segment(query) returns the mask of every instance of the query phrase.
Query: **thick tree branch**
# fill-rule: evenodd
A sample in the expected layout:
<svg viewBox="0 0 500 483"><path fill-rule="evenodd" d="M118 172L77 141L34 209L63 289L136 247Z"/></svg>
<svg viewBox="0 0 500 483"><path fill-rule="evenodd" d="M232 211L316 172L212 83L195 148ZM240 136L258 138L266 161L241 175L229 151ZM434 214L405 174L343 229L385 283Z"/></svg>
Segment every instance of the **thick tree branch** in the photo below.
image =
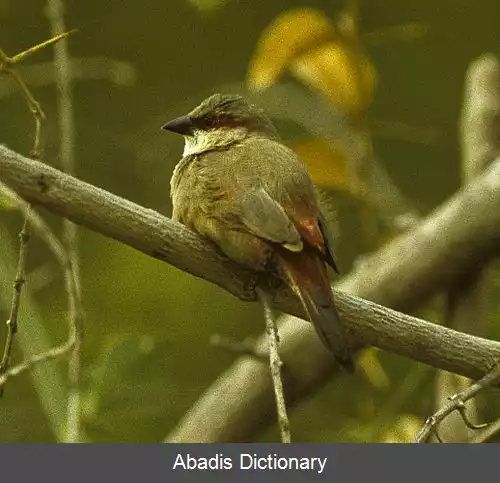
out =
<svg viewBox="0 0 500 483"><path fill-rule="evenodd" d="M252 272L236 265L215 249L213 245L182 225L152 210L148 209L63 173L42 163L25 157L0 145L0 179L26 200L46 208L78 224L122 242L191 274L217 284L243 300L256 300L254 285L255 280ZM490 258L497 248L500 240L500 159L485 174L457 194L415 229L398 237L360 267L357 273L349 278L345 290L376 301L378 293L383 291L386 304L392 307L408 306L404 301L411 300L410 307L415 305L441 287L446 287L457 274ZM281 309L285 309L292 297L288 291L280 300Z"/></svg>
<svg viewBox="0 0 500 483"><path fill-rule="evenodd" d="M340 284L337 298L339 309L355 344L371 344L429 364L474 378L483 376L500 356L500 344L457 332L404 315L359 298L363 297L399 309L410 309L449 284L461 273L486 262L498 249L500 238L500 161L496 161L488 170L412 230L398 237L373 256ZM255 300L252 274L229 261L208 242L177 223L156 213L64 174L43 164L23 157L4 147L0 147L0 179L30 202L41 205L78 223L129 245L145 253L219 285L245 300ZM172 439L188 441L247 440L272 412L272 389L266 367L244 357L216 382L197 407L193 409ZM289 392L287 399L292 402L314 385L328 377L335 365L330 355L322 351L311 328L288 318L280 328L282 339L282 355L286 366L285 385ZM293 314L302 315L299 305L288 291L281 291L275 299L277 308Z"/></svg>

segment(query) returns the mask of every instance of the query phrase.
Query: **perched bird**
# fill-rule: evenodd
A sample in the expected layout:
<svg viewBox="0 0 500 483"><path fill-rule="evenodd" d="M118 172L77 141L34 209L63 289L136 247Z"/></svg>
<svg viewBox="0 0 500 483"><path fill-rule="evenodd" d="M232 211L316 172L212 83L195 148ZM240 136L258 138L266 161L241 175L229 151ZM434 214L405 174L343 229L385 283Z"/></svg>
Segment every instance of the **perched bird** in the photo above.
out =
<svg viewBox="0 0 500 483"><path fill-rule="evenodd" d="M309 174L299 157L281 142L277 131L264 111L249 103L242 96L214 94L190 112L165 124L164 129L183 135L185 139L183 157L175 168L171 181L171 192L174 219L213 241L231 260L259 271L270 271L287 283L301 301L321 340L345 369L352 371L354 366L343 326L335 307L326 264L337 270L332 251L332 241L318 203L316 191Z"/></svg>

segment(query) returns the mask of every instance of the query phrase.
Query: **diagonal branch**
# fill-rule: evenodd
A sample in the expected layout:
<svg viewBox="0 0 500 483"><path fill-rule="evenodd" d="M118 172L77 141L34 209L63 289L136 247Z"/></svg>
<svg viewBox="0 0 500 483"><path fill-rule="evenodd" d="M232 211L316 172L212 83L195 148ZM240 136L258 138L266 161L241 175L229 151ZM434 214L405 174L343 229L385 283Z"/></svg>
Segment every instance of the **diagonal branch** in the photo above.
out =
<svg viewBox="0 0 500 483"><path fill-rule="evenodd" d="M433 294L449 285L458 274L484 264L497 252L500 240L500 160L413 229L390 242L338 285L342 291L336 291L339 309L355 345L370 344L437 367L475 378L483 376L500 356L500 343L471 336L416 319L359 298L363 297L397 309L411 310ZM215 283L245 300L255 300L253 275L225 258L209 243L181 225L151 210L144 208L0 146L0 179L28 201L45 207L77 223L120 241L189 273ZM272 389L266 369L258 362L242 359L217 381L197 407L188 414L172 439L190 441L248 440L272 412ZM280 328L282 339L282 356L286 365L285 386L287 400L291 403L328 377L335 366L329 354L323 352L311 328L288 318ZM277 293L274 301L277 308L301 316L303 311L291 293L285 290ZM224 388L233 387L235 395L228 395Z"/></svg>
<svg viewBox="0 0 500 483"><path fill-rule="evenodd" d="M119 197L34 160L25 157L0 145L0 179L26 200L42 206L76 223L124 243L187 272L216 284L244 300L257 300L253 289L254 277L250 271L236 265L225 257L208 242L182 225L156 212ZM491 258L497 249L500 238L500 159L480 177L462 190L414 229L396 238L365 263L344 283L346 291L377 301L379 292L384 292L385 305L397 308L404 306L414 307L441 288L446 287L458 273L482 263ZM286 291L279 301L280 309L291 309L292 294Z"/></svg>

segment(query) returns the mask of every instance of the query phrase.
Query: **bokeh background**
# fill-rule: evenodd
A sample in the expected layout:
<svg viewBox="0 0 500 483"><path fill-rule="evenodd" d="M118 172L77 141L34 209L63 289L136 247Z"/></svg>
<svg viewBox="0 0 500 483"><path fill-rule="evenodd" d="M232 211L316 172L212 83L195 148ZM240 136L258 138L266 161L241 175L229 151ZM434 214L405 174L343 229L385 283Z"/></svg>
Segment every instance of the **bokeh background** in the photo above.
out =
<svg viewBox="0 0 500 483"><path fill-rule="evenodd" d="M310 81L318 72L318 59L303 60L310 72L301 78L291 67L294 47L270 43L269 50L260 51L271 24L295 7L310 7L335 29L346 3L341 1L148 0L144 2L66 1L66 24L79 30L70 37L70 50L76 70L73 86L77 135L75 146L79 178L170 216L169 179L182 151L182 138L159 130L163 122L186 112L215 90L247 93L249 85L264 87L266 71L283 63L282 74L269 80L269 90L248 94L271 113L286 141L297 148L311 164L316 180L327 192L341 273L347 273L358 254L375 249L398 231L372 207L368 212L378 222L367 229L362 196L344 174L352 154L342 141L369 134L377 162L398 188L404 212L425 215L451 195L460 185L458 126L465 72L470 62L485 51L500 54L500 5L497 0L359 1L359 30L345 41L354 48L354 59L371 71L363 102L356 96L342 123L338 120L344 109L326 95L329 72L345 72L345 64L330 65L314 87ZM260 334L264 325L258 305L242 303L221 289L82 228L80 236L85 332L83 355L83 429L89 441L158 441L165 437L189 406L237 356L208 342L214 333L238 340ZM396 356L369 350L356 377L340 376L292 410L291 420L295 441L407 441L413 437L423 419L432 411L435 376L433 369ZM0 441L57 441L64 425L65 363L52 363L10 381L0 402ZM66 303L61 272L39 239L30 243L27 283L14 359L22 360L24 351L36 352L65 338ZM0 47L11 55L51 37L43 0L0 0ZM48 117L43 126L44 161L58 168L57 92L54 85L53 50L49 48L26 60L20 71ZM0 77L0 142L24 154L30 152L34 120L8 78ZM16 211L0 210L0 321L7 320L17 255L17 236L23 221ZM499 337L500 307L493 297L488 306L488 337ZM290 17L288 38L316 29L308 17ZM429 320L442 322L443 301L439 296L418 313ZM484 417L494 417L500 407L493 399L482 407ZM60 231L61 219L39 210L56 231ZM264 427L259 440L276 440L276 429ZM311 110L301 117L294 114L301 105ZM497 294L500 287L498 271L492 271ZM319 142L317 125L323 126L326 135ZM6 330L0 329L2 347Z"/></svg>

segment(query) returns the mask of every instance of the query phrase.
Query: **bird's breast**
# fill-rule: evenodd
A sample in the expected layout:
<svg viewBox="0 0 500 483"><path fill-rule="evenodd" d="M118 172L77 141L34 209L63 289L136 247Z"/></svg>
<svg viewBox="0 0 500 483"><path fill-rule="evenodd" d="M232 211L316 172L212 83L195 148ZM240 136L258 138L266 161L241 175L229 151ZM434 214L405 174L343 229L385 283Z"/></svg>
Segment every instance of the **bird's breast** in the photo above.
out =
<svg viewBox="0 0 500 483"><path fill-rule="evenodd" d="M223 205L227 206L228 193L225 187L224 178L216 167L209 165L203 155L192 156L187 163L184 158L176 167L172 180L171 187L173 210L173 218L194 230L205 234L205 225L210 224L210 220L215 217L224 217Z"/></svg>

